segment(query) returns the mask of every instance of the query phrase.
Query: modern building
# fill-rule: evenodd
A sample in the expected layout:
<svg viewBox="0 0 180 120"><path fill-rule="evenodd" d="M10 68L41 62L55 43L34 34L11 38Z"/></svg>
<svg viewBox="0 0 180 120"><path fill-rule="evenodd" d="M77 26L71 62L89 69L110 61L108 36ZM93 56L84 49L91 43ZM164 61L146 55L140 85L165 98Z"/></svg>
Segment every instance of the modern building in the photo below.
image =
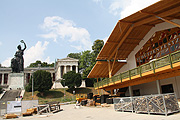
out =
<svg viewBox="0 0 180 120"><path fill-rule="evenodd" d="M180 33L180 0L162 0L135 13L129 16L118 21L116 25L104 46L98 56L97 61L95 65L89 74L87 78L97 78L97 82L95 85L94 83L95 89L103 89L110 92L115 95L114 91L119 91L121 96L134 96L155 94L168 93L175 93L178 98L180 98ZM102 78L101 82L99 78Z"/></svg>

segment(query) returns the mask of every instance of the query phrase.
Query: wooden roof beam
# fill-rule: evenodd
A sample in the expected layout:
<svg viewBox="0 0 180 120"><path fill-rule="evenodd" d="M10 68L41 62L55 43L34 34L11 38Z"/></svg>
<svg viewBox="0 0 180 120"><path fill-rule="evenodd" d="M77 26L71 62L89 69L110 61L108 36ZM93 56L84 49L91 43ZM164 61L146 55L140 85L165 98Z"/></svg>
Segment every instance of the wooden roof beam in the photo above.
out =
<svg viewBox="0 0 180 120"><path fill-rule="evenodd" d="M111 41L106 43L110 44L118 44L118 42L113 42L112 43Z"/></svg>
<svg viewBox="0 0 180 120"><path fill-rule="evenodd" d="M134 27L139 26L144 24L148 24L150 22L157 20L156 16L155 18L154 15L150 17L139 21L135 23L134 22ZM164 17L177 13L176 11L179 11L180 7L179 5L178 7L176 7L172 9L166 11L159 14L157 14L157 16ZM143 11L139 11L139 13L145 14L147 13Z"/></svg>
<svg viewBox="0 0 180 120"><path fill-rule="evenodd" d="M109 57L108 59L111 60L112 56L113 57L117 50L119 50L119 48L123 43L130 33L134 27L133 28L133 24L131 24L130 28L129 28L119 43L113 52Z"/></svg>
<svg viewBox="0 0 180 120"><path fill-rule="evenodd" d="M143 12L146 14L156 16L157 18L169 23L174 25L178 27L180 27L180 25L176 23L166 19L158 16L158 15L151 13Z"/></svg>

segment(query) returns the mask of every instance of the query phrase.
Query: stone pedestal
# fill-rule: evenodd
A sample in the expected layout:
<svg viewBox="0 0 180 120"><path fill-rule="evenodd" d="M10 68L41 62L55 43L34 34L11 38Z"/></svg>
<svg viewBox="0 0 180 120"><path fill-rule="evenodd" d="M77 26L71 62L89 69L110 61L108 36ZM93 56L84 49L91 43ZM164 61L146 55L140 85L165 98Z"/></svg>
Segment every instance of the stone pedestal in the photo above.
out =
<svg viewBox="0 0 180 120"><path fill-rule="evenodd" d="M8 79L9 83L8 81L9 85L8 83L9 86L9 90L10 88L13 89L20 89L18 88L24 89L24 73L10 73L9 76L9 81Z"/></svg>
<svg viewBox="0 0 180 120"><path fill-rule="evenodd" d="M82 83L80 87L86 87L85 80L82 80Z"/></svg>

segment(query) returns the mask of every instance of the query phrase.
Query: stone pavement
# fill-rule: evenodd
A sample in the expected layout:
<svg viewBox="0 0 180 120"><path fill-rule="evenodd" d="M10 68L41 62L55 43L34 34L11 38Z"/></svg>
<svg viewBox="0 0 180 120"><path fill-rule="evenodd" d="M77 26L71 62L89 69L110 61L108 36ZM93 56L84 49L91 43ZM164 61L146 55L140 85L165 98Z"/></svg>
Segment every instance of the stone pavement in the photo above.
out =
<svg viewBox="0 0 180 120"><path fill-rule="evenodd" d="M143 114L139 114L128 112L116 112L111 105L111 107L82 107L78 109L75 109L74 105L72 104L68 105L62 105L61 108L63 108L63 111L53 114L36 115L28 117L20 117L12 120L180 120L180 113L176 113L171 115L166 116L164 115L153 115Z"/></svg>

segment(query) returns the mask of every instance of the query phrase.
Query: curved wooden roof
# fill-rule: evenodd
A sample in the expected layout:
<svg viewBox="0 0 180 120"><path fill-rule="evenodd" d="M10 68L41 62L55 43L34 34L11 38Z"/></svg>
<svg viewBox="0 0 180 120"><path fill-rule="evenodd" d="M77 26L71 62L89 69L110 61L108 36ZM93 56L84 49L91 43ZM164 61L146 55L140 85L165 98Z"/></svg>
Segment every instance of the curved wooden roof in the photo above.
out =
<svg viewBox="0 0 180 120"><path fill-rule="evenodd" d="M165 21L175 25L178 26L178 24L172 22L169 20L176 19L180 19L180 0L162 0L129 16L118 21L115 27L104 46L100 52L97 58L97 60L114 60L114 59L118 60L127 59L128 56L134 49L144 37L151 29L153 27L156 25ZM108 67L107 62L103 62L100 66L98 61L97 62L91 71L88 76L88 78L107 77L108 75ZM117 62L115 63L116 67L114 67L112 75L113 75L125 64L123 63L119 63Z"/></svg>

